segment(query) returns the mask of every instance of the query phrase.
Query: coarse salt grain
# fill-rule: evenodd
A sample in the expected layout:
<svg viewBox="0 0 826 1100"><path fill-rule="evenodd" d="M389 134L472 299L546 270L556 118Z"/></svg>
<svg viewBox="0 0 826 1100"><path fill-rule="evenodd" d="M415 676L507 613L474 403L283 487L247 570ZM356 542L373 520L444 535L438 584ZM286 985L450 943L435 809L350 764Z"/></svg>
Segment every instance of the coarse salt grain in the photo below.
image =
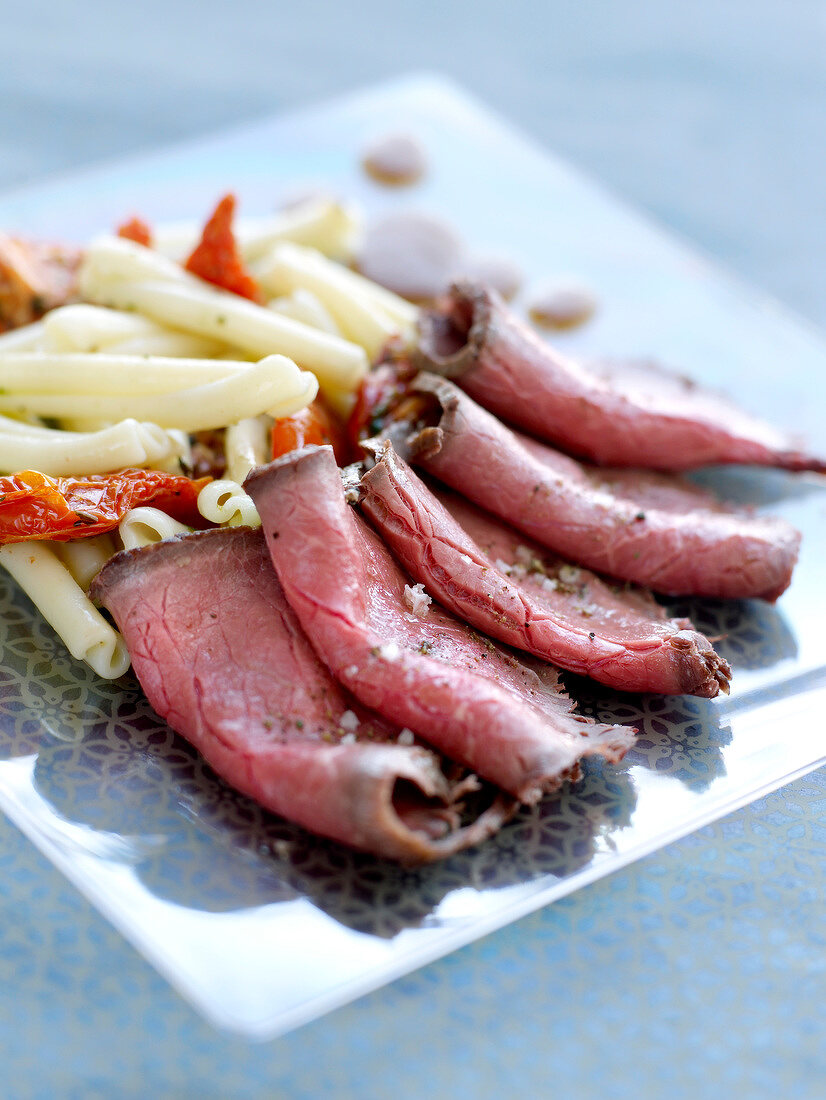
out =
<svg viewBox="0 0 826 1100"><path fill-rule="evenodd" d="M413 731L405 727L400 732L397 739L399 744L408 746L413 745L415 738Z"/></svg>
<svg viewBox="0 0 826 1100"><path fill-rule="evenodd" d="M423 583L418 583L414 586L405 585L403 596L404 602L407 608L415 615L422 617L426 616L432 601L425 589Z"/></svg>
<svg viewBox="0 0 826 1100"><path fill-rule="evenodd" d="M378 655L384 659L392 661L398 659L401 653L399 646L395 643L388 643L378 647Z"/></svg>
<svg viewBox="0 0 826 1100"><path fill-rule="evenodd" d="M342 736L340 742L342 744L352 744L356 742L356 736L354 732L349 732Z"/></svg>
<svg viewBox="0 0 826 1100"><path fill-rule="evenodd" d="M353 711L348 709L340 716L339 725L343 730L353 731L358 728L359 722L357 715Z"/></svg>

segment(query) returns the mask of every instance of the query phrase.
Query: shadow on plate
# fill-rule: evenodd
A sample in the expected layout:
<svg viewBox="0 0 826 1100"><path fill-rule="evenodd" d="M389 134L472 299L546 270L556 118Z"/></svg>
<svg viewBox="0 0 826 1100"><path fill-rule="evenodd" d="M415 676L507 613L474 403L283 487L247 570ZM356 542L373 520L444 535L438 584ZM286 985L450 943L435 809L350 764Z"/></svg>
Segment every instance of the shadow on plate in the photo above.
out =
<svg viewBox="0 0 826 1100"><path fill-rule="evenodd" d="M718 709L712 701L689 696L668 697L653 695L622 695L584 678L565 675L566 683L581 712L598 720L636 726L639 732L621 767L639 765L659 774L666 774L680 781L691 790L702 791L715 779L726 773L722 750L731 740L731 729L721 722Z"/></svg>
<svg viewBox="0 0 826 1100"><path fill-rule="evenodd" d="M639 735L623 762L675 777L691 790L700 791L726 772L722 751L731 739L731 731L721 713L720 702L688 696L633 695L612 691L586 678L565 674L566 685L583 713L606 722L615 721L638 727ZM716 649L732 666L732 695L737 696L737 671L771 668L798 655L797 642L784 616L776 607L757 600L719 601L693 599L667 602L668 615L689 618L699 630L715 640Z"/></svg>
<svg viewBox="0 0 826 1100"><path fill-rule="evenodd" d="M63 841L88 855L98 850L98 838L122 837L124 856L148 890L164 900L201 911L228 912L306 897L333 919L363 933L387 937L431 919L440 902L455 889L494 891L543 878L567 876L591 861L598 837L630 821L634 800L633 786L625 773L590 762L581 782L522 812L494 839L441 863L418 869L403 868L319 839L269 813L222 782L187 744L161 724L144 703L144 712L96 726L75 743L55 742L41 746L34 770L34 786L66 824ZM109 843L108 858L118 846Z"/></svg>
<svg viewBox="0 0 826 1100"><path fill-rule="evenodd" d="M816 474L799 474L767 468L731 465L706 468L691 472L689 479L703 488L711 491L721 499L742 506L762 508L785 501L796 500L826 491L826 479Z"/></svg>
<svg viewBox="0 0 826 1100"><path fill-rule="evenodd" d="M689 618L698 630L715 640L715 649L731 664L733 672L732 689L737 692L737 670L767 669L798 656L797 640L785 616L777 607L759 600L717 600L684 599L667 602L668 615Z"/></svg>

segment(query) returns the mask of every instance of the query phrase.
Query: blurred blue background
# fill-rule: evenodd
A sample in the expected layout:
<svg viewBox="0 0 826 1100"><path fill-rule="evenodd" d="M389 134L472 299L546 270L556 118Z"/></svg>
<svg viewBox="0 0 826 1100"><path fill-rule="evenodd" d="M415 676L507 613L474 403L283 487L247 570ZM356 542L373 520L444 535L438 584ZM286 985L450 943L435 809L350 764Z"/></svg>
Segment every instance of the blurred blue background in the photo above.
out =
<svg viewBox="0 0 826 1100"><path fill-rule="evenodd" d="M90 0L81 5L42 0L15 5L5 0L0 44L0 189L52 172L195 135L415 69L433 69L452 76L550 147L576 162L762 287L820 323L826 322L826 206L823 195L826 82L826 7L821 0L707 0L676 4L658 0L525 0L406 4L366 0L357 5L315 0L292 3L150 0L128 5Z"/></svg>

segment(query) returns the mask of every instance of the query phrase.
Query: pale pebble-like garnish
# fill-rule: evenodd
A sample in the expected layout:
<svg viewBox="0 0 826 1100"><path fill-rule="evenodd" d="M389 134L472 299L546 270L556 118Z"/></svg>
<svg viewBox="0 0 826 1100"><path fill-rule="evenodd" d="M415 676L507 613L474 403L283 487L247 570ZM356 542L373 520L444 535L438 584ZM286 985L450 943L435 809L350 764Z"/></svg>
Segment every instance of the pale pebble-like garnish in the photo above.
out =
<svg viewBox="0 0 826 1100"><path fill-rule="evenodd" d="M362 274L403 297L416 301L432 300L445 292L461 261L463 246L459 237L447 223L430 215L411 211L390 214L370 224L366 229L358 258L358 267Z"/></svg>
<svg viewBox="0 0 826 1100"><path fill-rule="evenodd" d="M598 303L596 297L588 288L571 283L548 288L536 295L528 306L529 315L534 322L544 327L555 329L566 329L578 326L589 320L596 311Z"/></svg>
<svg viewBox="0 0 826 1100"><path fill-rule="evenodd" d="M427 171L427 160L424 148L420 142L411 135L399 133L381 136L368 145L362 156L362 165L369 176L376 181L387 185L396 186L409 185L418 181Z"/></svg>
<svg viewBox="0 0 826 1100"><path fill-rule="evenodd" d="M517 264L506 257L484 255L482 256L471 256L464 260L454 279L457 281L468 278L482 283L494 290L507 300L514 298L519 291L523 281L523 272Z"/></svg>

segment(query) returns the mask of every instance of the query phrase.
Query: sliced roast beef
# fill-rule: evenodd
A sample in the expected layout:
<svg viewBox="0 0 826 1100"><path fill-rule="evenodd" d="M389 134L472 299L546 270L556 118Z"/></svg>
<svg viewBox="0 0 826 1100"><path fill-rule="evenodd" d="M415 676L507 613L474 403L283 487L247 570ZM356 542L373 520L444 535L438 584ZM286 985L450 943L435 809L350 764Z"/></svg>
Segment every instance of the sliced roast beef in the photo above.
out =
<svg viewBox="0 0 826 1100"><path fill-rule="evenodd" d="M408 435L400 423L392 433L403 454L456 490L562 556L604 574L664 593L775 600L788 587L799 546L800 534L782 520L727 508L710 494L673 475L585 466L541 443L512 431L448 380L423 373L413 381L414 390L433 395L442 411L433 414L438 423Z"/></svg>
<svg viewBox="0 0 826 1100"><path fill-rule="evenodd" d="M744 463L782 467L787 469L826 471L826 460L801 452L786 435L749 416L717 394L706 391L686 379L644 362L620 362L589 366L570 360L544 341L505 304L498 294L479 283L456 283L437 309L422 314L419 343L421 367L455 379L477 402L504 419L569 452L603 465L645 467L677 471L709 464Z"/></svg>
<svg viewBox="0 0 826 1100"><path fill-rule="evenodd" d="M379 855L416 863L445 856L488 837L507 818L510 806L500 797L468 827L459 827L460 799L471 784L448 781L435 754L419 746L398 743L399 729L366 710L335 682L305 637L276 577L262 532L241 528L213 530L116 555L94 581L93 596L111 611L126 640L136 673L154 709L200 751L219 776L269 809L313 831Z"/></svg>
<svg viewBox="0 0 826 1100"><path fill-rule="evenodd" d="M579 759L594 752L617 761L631 744L632 729L599 725L571 714L572 704L560 689L557 671L543 662L520 660L477 634L436 605L418 606L412 589L380 538L345 501L339 472L330 447L306 447L252 473L245 484L256 503L274 563L288 600L316 650L337 678L367 706L415 732L452 759L457 760L525 802L533 802L579 772Z"/></svg>
<svg viewBox="0 0 826 1100"><path fill-rule="evenodd" d="M645 592L612 588L585 569L569 565L456 494L425 485L387 442L378 453L376 462L360 481L360 505L406 571L445 607L489 635L573 671L623 690L713 697L729 688L730 668L703 635L695 631L687 620L667 620L660 606Z"/></svg>

